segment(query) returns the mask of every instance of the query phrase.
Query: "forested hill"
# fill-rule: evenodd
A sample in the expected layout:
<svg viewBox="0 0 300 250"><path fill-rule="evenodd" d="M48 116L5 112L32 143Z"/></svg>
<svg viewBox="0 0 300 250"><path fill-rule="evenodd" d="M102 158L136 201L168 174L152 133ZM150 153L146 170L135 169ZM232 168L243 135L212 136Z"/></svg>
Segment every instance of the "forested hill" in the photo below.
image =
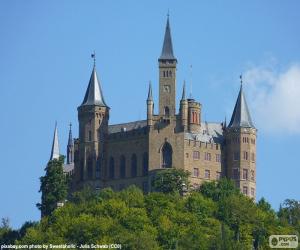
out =
<svg viewBox="0 0 300 250"><path fill-rule="evenodd" d="M97 193L91 191L87 189L75 194L63 207L56 209L51 215L44 217L39 223L27 223L19 230L11 230L8 225L3 222L0 231L0 243L33 244L107 244L114 243L121 244L123 249L147 249L151 250L160 249L248 249L269 249L269 235L276 234L300 234L300 203L293 200L286 200L278 212L274 211L268 203L263 199L256 204L250 199L241 194L230 181L223 180L219 182L212 182L204 184L201 189L182 196L179 192L155 192L144 195L140 189L132 186L120 192L115 192L110 189L104 189Z"/></svg>

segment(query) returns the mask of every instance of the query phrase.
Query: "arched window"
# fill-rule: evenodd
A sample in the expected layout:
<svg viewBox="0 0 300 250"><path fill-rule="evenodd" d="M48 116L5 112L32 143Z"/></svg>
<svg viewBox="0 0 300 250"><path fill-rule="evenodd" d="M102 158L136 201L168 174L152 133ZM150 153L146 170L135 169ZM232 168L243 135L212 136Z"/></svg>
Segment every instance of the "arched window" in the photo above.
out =
<svg viewBox="0 0 300 250"><path fill-rule="evenodd" d="M136 177L137 175L137 159L136 154L133 154L131 158L131 175L132 177Z"/></svg>
<svg viewBox="0 0 300 250"><path fill-rule="evenodd" d="M146 151L143 155L143 175L147 175L148 173L148 154Z"/></svg>
<svg viewBox="0 0 300 250"><path fill-rule="evenodd" d="M112 179L115 177L115 173L114 158L112 157L110 157L109 164L109 178Z"/></svg>
<svg viewBox="0 0 300 250"><path fill-rule="evenodd" d="M88 174L87 172L88 176L88 179L92 179L93 177L93 161L91 157L89 157L87 163L87 170Z"/></svg>
<svg viewBox="0 0 300 250"><path fill-rule="evenodd" d="M124 155L123 154L120 158L120 176L121 178L125 178L126 176L126 160Z"/></svg>
<svg viewBox="0 0 300 250"><path fill-rule="evenodd" d="M163 145L162 150L162 167L165 168L171 168L172 166L172 149L171 145L167 142Z"/></svg>
<svg viewBox="0 0 300 250"><path fill-rule="evenodd" d="M170 114L169 107L166 106L164 109L165 116L168 117Z"/></svg>

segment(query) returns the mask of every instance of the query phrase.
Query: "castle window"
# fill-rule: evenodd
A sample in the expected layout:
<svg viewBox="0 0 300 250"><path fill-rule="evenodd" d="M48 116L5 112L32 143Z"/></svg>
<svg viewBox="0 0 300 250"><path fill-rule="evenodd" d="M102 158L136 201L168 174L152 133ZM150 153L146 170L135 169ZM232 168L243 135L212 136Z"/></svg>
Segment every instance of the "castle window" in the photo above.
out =
<svg viewBox="0 0 300 250"><path fill-rule="evenodd" d="M216 180L220 180L221 178L221 172L216 172Z"/></svg>
<svg viewBox="0 0 300 250"><path fill-rule="evenodd" d="M211 153L205 152L205 160L210 161L211 161Z"/></svg>
<svg viewBox="0 0 300 250"><path fill-rule="evenodd" d="M170 114L169 107L166 106L164 109L164 113L166 117L169 117Z"/></svg>
<svg viewBox="0 0 300 250"><path fill-rule="evenodd" d="M239 173L239 169L238 168L234 168L232 171L232 173L233 179L239 180L238 179L240 178Z"/></svg>
<svg viewBox="0 0 300 250"><path fill-rule="evenodd" d="M109 164L109 177L110 179L114 179L115 177L115 171L114 158L112 157L110 157Z"/></svg>
<svg viewBox="0 0 300 250"><path fill-rule="evenodd" d="M92 158L89 158L87 162L87 167L88 179L92 179L93 177L93 162Z"/></svg>
<svg viewBox="0 0 300 250"><path fill-rule="evenodd" d="M233 158L234 161L238 161L240 159L240 155L238 151L236 151L235 153L234 151Z"/></svg>
<svg viewBox="0 0 300 250"><path fill-rule="evenodd" d="M220 154L216 154L216 162L221 162L221 155Z"/></svg>
<svg viewBox="0 0 300 250"><path fill-rule="evenodd" d="M143 155L143 174L145 177L148 173L148 154L146 151Z"/></svg>
<svg viewBox="0 0 300 250"><path fill-rule="evenodd" d="M255 162L255 153L251 153L251 161L254 162Z"/></svg>
<svg viewBox="0 0 300 250"><path fill-rule="evenodd" d="M243 186L243 194L248 195L248 187L247 186Z"/></svg>
<svg viewBox="0 0 300 250"><path fill-rule="evenodd" d="M255 189L253 188L251 188L251 196L254 197L255 195Z"/></svg>
<svg viewBox="0 0 300 250"><path fill-rule="evenodd" d="M243 153L243 158L244 160L248 160L248 153L249 152L245 151Z"/></svg>
<svg viewBox="0 0 300 250"><path fill-rule="evenodd" d="M163 145L162 150L162 167L165 168L171 168L172 166L172 149L171 145L167 142Z"/></svg>
<svg viewBox="0 0 300 250"><path fill-rule="evenodd" d="M88 135L88 140L91 141L92 141L92 134L91 130L89 130Z"/></svg>
<svg viewBox="0 0 300 250"><path fill-rule="evenodd" d="M210 179L210 170L205 170L205 179Z"/></svg>
<svg viewBox="0 0 300 250"><path fill-rule="evenodd" d="M131 158L131 175L132 177L136 177L137 175L137 158L136 154L133 154Z"/></svg>
<svg viewBox="0 0 300 250"><path fill-rule="evenodd" d="M200 159L200 152L198 151L193 151L193 159L197 159L196 160Z"/></svg>
<svg viewBox="0 0 300 250"><path fill-rule="evenodd" d="M166 77L166 74L164 70L163 73L163 77Z"/></svg>
<svg viewBox="0 0 300 250"><path fill-rule="evenodd" d="M121 178L125 178L126 174L126 160L124 155L123 154L120 158L120 176Z"/></svg>
<svg viewBox="0 0 300 250"><path fill-rule="evenodd" d="M255 181L255 171L253 170L251 170L251 181Z"/></svg>
<svg viewBox="0 0 300 250"><path fill-rule="evenodd" d="M243 169L243 178L244 180L248 180L248 169Z"/></svg>
<svg viewBox="0 0 300 250"><path fill-rule="evenodd" d="M199 177L199 169L198 168L194 168L193 171L193 176L195 177Z"/></svg>

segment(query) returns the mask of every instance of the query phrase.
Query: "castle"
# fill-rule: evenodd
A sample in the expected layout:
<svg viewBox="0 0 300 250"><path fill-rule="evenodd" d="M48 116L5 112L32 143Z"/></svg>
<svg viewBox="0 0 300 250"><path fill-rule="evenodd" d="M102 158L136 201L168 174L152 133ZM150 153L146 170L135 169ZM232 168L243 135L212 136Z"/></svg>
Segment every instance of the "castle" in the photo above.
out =
<svg viewBox="0 0 300 250"><path fill-rule="evenodd" d="M178 112L176 114L176 78L177 60L174 55L173 50L170 26L168 16L161 55L158 60L159 76L159 107L158 114L154 114L154 104L151 83L149 85L148 96L146 101L147 109L147 119L128 123L109 125L110 108L105 101L99 80L94 65L87 89L82 103L78 108L79 138L73 140L70 126L70 130L67 151L67 163L64 168L65 172L72 176L72 190L79 190L85 185L89 185L96 189L110 187L115 190L120 190L133 184L139 187L145 192L151 191L151 179L158 170L168 168L175 168L187 170L191 173L190 182L195 188L205 181L217 180L224 176L233 179L240 191L250 197L255 198L256 192L256 135L257 131L252 122L243 91L242 83L230 122L211 123L201 120L201 113L202 105L192 98L187 98L184 84ZM52 150L50 159L59 158L59 150L57 128L55 128Z"/></svg>

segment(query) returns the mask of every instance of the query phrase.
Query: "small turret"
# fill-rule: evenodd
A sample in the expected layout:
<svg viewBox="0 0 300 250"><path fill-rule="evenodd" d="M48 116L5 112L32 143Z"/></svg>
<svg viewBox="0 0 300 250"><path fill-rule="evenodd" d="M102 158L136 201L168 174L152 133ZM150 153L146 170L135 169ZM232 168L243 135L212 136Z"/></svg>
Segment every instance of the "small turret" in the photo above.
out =
<svg viewBox="0 0 300 250"><path fill-rule="evenodd" d="M57 121L55 124L55 128L54 133L52 146L50 158L50 160L59 159L60 155L59 146L58 134L57 125Z"/></svg>
<svg viewBox="0 0 300 250"><path fill-rule="evenodd" d="M201 128L201 104L190 98L190 99L186 100L188 101L188 127L189 131L193 133L193 132L196 133L200 132Z"/></svg>
<svg viewBox="0 0 300 250"><path fill-rule="evenodd" d="M185 81L184 81L182 93L182 97L180 101L180 106L181 124L184 132L185 131L186 131L188 127L188 102L186 98L186 85Z"/></svg>
<svg viewBox="0 0 300 250"><path fill-rule="evenodd" d="M152 85L150 80L149 85L148 95L147 102L147 124L148 126L152 126L153 124L153 114L154 104L152 94Z"/></svg>
<svg viewBox="0 0 300 250"><path fill-rule="evenodd" d="M72 136L72 124L70 123L69 133L67 149L67 164L72 164L74 161L74 144Z"/></svg>

